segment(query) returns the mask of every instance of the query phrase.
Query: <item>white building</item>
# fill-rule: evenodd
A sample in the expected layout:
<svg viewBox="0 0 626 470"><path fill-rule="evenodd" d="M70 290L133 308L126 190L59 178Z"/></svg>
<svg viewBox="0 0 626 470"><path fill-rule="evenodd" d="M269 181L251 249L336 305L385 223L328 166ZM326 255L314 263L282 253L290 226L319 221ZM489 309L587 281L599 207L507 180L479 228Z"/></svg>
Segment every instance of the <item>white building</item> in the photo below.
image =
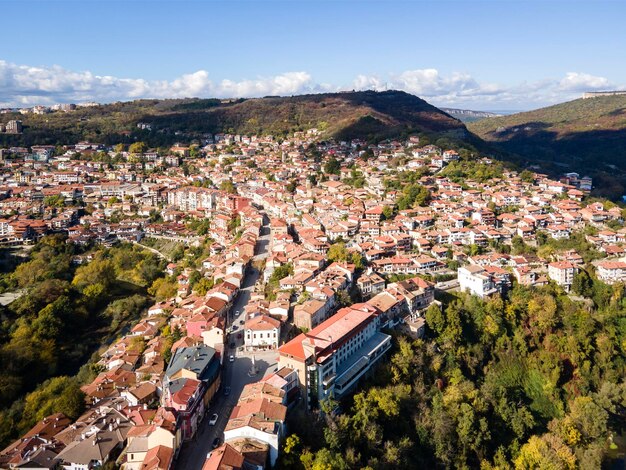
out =
<svg viewBox="0 0 626 470"><path fill-rule="evenodd" d="M277 349L280 337L280 321L265 315L259 315L247 320L244 329L244 342L247 350L254 349Z"/></svg>
<svg viewBox="0 0 626 470"><path fill-rule="evenodd" d="M458 269L458 279L461 292L468 292L479 297L483 298L490 295L495 294L498 290L492 276L487 273L484 267L477 265L469 265Z"/></svg>
<svg viewBox="0 0 626 470"><path fill-rule="evenodd" d="M620 261L603 261L598 264L596 273L599 279L604 282L608 284L612 284L618 282L622 282L626 281L626 262Z"/></svg>
<svg viewBox="0 0 626 470"><path fill-rule="evenodd" d="M578 270L575 265L567 261L552 262L548 266L548 274L549 278L555 281L559 285L563 287L568 291L573 283L574 277Z"/></svg>

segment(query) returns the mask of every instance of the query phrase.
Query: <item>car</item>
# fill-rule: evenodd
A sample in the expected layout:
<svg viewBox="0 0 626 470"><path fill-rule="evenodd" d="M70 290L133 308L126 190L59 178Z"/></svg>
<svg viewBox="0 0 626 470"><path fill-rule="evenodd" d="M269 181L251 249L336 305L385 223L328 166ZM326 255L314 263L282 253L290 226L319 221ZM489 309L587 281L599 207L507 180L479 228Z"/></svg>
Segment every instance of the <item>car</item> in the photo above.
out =
<svg viewBox="0 0 626 470"><path fill-rule="evenodd" d="M235 358L234 359L234 355L231 354L229 357L229 362L234 362Z"/></svg>
<svg viewBox="0 0 626 470"><path fill-rule="evenodd" d="M214 449L215 449L220 446L221 442L220 438L218 437L217 437L213 440L212 447Z"/></svg>
<svg viewBox="0 0 626 470"><path fill-rule="evenodd" d="M225 396L229 396L231 392L231 388L230 386L226 386L224 390L224 394Z"/></svg>
<svg viewBox="0 0 626 470"><path fill-rule="evenodd" d="M234 331L238 329L238 326L236 325L232 325L231 329L233 330L231 331Z"/></svg>
<svg viewBox="0 0 626 470"><path fill-rule="evenodd" d="M236 344L235 342L231 342L229 346L231 349L235 349L236 348Z"/></svg>
<svg viewBox="0 0 626 470"><path fill-rule="evenodd" d="M242 325L246 324L245 323L245 320L239 320L239 324Z"/></svg>
<svg viewBox="0 0 626 470"><path fill-rule="evenodd" d="M217 413L214 413L211 417L209 421L209 425L213 426L217 423L218 417L219 417Z"/></svg>

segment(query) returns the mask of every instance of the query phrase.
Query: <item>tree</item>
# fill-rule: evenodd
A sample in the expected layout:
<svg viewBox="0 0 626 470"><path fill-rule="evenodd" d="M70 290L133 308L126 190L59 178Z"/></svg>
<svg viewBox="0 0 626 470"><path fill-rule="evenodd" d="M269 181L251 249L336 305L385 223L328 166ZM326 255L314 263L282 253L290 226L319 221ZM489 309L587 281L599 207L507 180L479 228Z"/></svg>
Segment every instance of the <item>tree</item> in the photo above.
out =
<svg viewBox="0 0 626 470"><path fill-rule="evenodd" d="M385 220L389 220L393 218L394 211L392 207L390 206L385 206L383 209L383 210L382 214Z"/></svg>
<svg viewBox="0 0 626 470"><path fill-rule="evenodd" d="M25 401L23 421L27 426L33 424L54 413L62 413L72 419L78 418L85 408L85 395L81 390L76 380L66 376L52 378L46 381L35 391L27 395Z"/></svg>
<svg viewBox="0 0 626 470"><path fill-rule="evenodd" d="M134 154L140 154L144 153L147 149L147 145L143 142L134 142L136 143L132 143L129 147L129 153Z"/></svg>
<svg viewBox="0 0 626 470"><path fill-rule="evenodd" d="M443 333L445 326L445 318L441 309L438 305L433 304L428 307L425 315L426 323L428 327L434 331L437 335L441 335Z"/></svg>
<svg viewBox="0 0 626 470"><path fill-rule="evenodd" d="M570 448L558 437L552 434L547 434L540 436L533 435L522 447L518 456L515 461L515 468L518 470L531 470L535 469L544 470L560 469L567 470L572 470L576 468L576 457Z"/></svg>
<svg viewBox="0 0 626 470"><path fill-rule="evenodd" d="M527 170L523 170L519 175L522 181L529 183L533 183L534 181L534 175L531 171Z"/></svg>
<svg viewBox="0 0 626 470"><path fill-rule="evenodd" d="M331 245L327 253L327 259L332 262L345 262L348 260L349 254L346 248L345 243L336 243Z"/></svg>
<svg viewBox="0 0 626 470"><path fill-rule="evenodd" d="M324 165L324 172L327 174L333 174L338 175L340 172L340 164L338 160L333 156L331 156Z"/></svg>
<svg viewBox="0 0 626 470"><path fill-rule="evenodd" d="M156 300L159 301L171 298L175 296L177 291L177 287L176 283L165 278L157 278L148 290L149 294L155 297Z"/></svg>
<svg viewBox="0 0 626 470"><path fill-rule="evenodd" d="M228 179L227 180L223 180L220 184L219 189L226 192L230 194L235 194L238 192L237 191L232 181L233 180Z"/></svg>
<svg viewBox="0 0 626 470"><path fill-rule="evenodd" d="M593 294L593 282L589 275L586 271L581 269L575 276L573 280L572 287L573 292L584 297L591 297Z"/></svg>
<svg viewBox="0 0 626 470"><path fill-rule="evenodd" d="M212 278L208 279L210 278L203 277L203 278L199 280L196 284L194 289L197 294L203 296L211 289L213 288L214 284L214 282Z"/></svg>
<svg viewBox="0 0 626 470"><path fill-rule="evenodd" d="M97 283L101 284L105 290L110 288L116 277L113 264L108 259L97 258L85 265L80 266L76 271L72 284L81 290L92 284Z"/></svg>

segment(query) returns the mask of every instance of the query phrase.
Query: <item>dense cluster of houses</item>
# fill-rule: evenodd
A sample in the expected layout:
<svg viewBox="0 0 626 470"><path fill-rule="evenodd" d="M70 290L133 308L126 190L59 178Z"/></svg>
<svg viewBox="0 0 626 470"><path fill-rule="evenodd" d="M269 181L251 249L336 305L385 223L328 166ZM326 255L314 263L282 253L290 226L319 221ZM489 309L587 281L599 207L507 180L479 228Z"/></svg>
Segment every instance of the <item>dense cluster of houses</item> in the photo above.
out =
<svg viewBox="0 0 626 470"><path fill-rule="evenodd" d="M385 328L400 328L418 338L425 330L424 311L439 304L435 299L435 280L455 281L459 289L481 297L507 292L513 281L530 286L554 282L569 291L585 261L575 250L565 250L542 257L496 249L520 243L535 247L543 236L563 241L582 231L603 258L595 263L596 276L609 284L626 280L626 229L610 229L623 217L619 207L583 200L592 182L572 173L559 182L537 173L523 176L507 170L498 178L457 181L441 171L461 158L457 151L421 144L418 137L369 145L365 141L318 142L316 129L279 141L270 136L210 135L193 149L178 144L164 154L152 150L136 154L85 141L59 149L51 146L3 149L0 160L0 244L34 241L46 233L64 233L76 244L138 242L147 237L199 245L211 237L210 254L197 269L168 264L168 274L178 273L176 297L154 304L130 331L101 352L96 379L81 388L87 396L88 411L73 423L61 414L49 416L0 454L0 467L90 469L114 460L128 470L169 469L184 443L193 439L222 386L222 366L229 349L229 335L242 334L244 351L277 350L278 367L259 381L245 387L224 429L224 443L208 455L204 469L261 468L276 461L285 432L287 410L301 399L311 409L330 396L341 397L350 392L392 346ZM245 322L239 334L228 328L228 314L257 253L264 217L269 219L270 235L260 283L267 283L281 266L291 268L272 293L257 285L245 307ZM400 175L414 173L413 181L430 194L419 204L397 207L404 196ZM194 270L214 286L201 296L190 287ZM208 221L211 227L200 234L190 221ZM325 173L324 164L332 159L340 163L338 171ZM329 251L341 245L343 259L328 260ZM476 165L490 166L490 161L482 158Z"/></svg>

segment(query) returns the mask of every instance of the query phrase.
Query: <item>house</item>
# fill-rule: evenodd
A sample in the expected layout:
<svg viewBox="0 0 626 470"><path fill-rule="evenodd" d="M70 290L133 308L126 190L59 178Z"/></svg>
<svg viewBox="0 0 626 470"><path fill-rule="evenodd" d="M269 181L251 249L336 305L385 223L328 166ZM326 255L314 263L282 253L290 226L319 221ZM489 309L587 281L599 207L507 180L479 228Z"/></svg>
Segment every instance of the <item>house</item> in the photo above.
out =
<svg viewBox="0 0 626 470"><path fill-rule="evenodd" d="M356 283L358 289L363 299L367 299L372 297L378 294L384 290L385 286L385 281L380 275L370 270L368 272L361 274Z"/></svg>
<svg viewBox="0 0 626 470"><path fill-rule="evenodd" d="M59 462L57 455L59 451L59 446L55 436L72 424L72 421L62 413L57 413L46 417L40 421L19 439L0 452L0 468L53 468L57 466Z"/></svg>
<svg viewBox="0 0 626 470"><path fill-rule="evenodd" d="M256 398L258 399L242 400L234 407L224 432L224 441L228 442L239 439L249 439L259 441L270 446L270 465L274 465L278 457L279 447L285 432L284 423L286 418L287 406L271 401L266 398Z"/></svg>
<svg viewBox="0 0 626 470"><path fill-rule="evenodd" d="M493 278L489 275L484 267L477 265L470 265L458 268L458 279L461 292L468 292L481 298L489 296L499 292L499 291Z"/></svg>
<svg viewBox="0 0 626 470"><path fill-rule="evenodd" d="M304 330L310 330L325 320L330 309L330 302L326 300L310 299L300 304L295 306L293 318L294 324L297 327Z"/></svg>
<svg viewBox="0 0 626 470"><path fill-rule="evenodd" d="M136 406L142 404L148 404L157 398L157 387L153 383L147 382L143 382L120 393L121 396L126 399L131 406Z"/></svg>
<svg viewBox="0 0 626 470"><path fill-rule="evenodd" d="M263 349L277 349L280 338L280 332L281 322L267 315L259 315L245 321L244 332L244 341L246 350Z"/></svg>
<svg viewBox="0 0 626 470"><path fill-rule="evenodd" d="M617 282L622 282L626 281L626 262L622 261L612 261L606 260L597 264L596 274L600 280L608 284L613 284Z"/></svg>
<svg viewBox="0 0 626 470"><path fill-rule="evenodd" d="M163 406L173 408L178 411L183 440L187 440L192 438L197 430L198 425L205 411L220 385L220 362L214 349L205 345L200 345L189 347L183 347L176 349L170 360L163 379L163 390L161 400Z"/></svg>
<svg viewBox="0 0 626 470"><path fill-rule="evenodd" d="M387 288L387 291L404 301L402 308L403 312L412 317L419 317L435 300L435 289L433 284L417 276L416 277L390 284Z"/></svg>
<svg viewBox="0 0 626 470"><path fill-rule="evenodd" d="M560 261L556 262L553 262L548 265L548 276L559 285L563 287L566 291L570 290L573 283L574 277L578 271L578 268L570 262L566 261Z"/></svg>
<svg viewBox="0 0 626 470"><path fill-rule="evenodd" d="M161 425L154 423L137 425L130 430L127 436L128 443L124 451L125 461L122 465L122 470L145 470L149 464L156 469L163 468L167 470L171 465L173 459L182 444L181 431L174 426ZM153 461L158 458L159 464ZM161 467L156 467L153 465L161 465Z"/></svg>
<svg viewBox="0 0 626 470"><path fill-rule="evenodd" d="M121 451L124 446L127 435L133 424L120 412L112 408L104 407L84 423L84 430L57 455L62 467L67 470L88 470L102 466L108 462Z"/></svg>
<svg viewBox="0 0 626 470"><path fill-rule="evenodd" d="M223 445L212 451L208 454L207 458L201 470L242 470L244 467L244 456L228 443L224 443Z"/></svg>

